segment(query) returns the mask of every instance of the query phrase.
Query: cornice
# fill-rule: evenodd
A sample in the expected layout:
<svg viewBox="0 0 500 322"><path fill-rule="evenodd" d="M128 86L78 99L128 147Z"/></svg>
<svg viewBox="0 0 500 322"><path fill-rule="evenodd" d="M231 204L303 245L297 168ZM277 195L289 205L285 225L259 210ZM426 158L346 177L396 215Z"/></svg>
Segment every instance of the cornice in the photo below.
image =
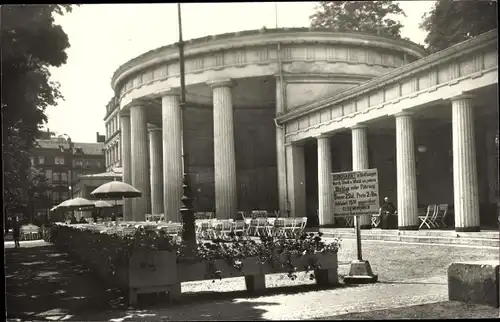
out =
<svg viewBox="0 0 500 322"><path fill-rule="evenodd" d="M489 46L496 45L498 41L497 31L496 29L480 35L476 37L443 50L391 71L378 77L352 88L342 91L324 99L297 108L290 112L276 118L277 123L284 123L300 117L304 115L324 108L328 106L334 105L383 87L391 83L395 83L426 70L481 49Z"/></svg>
<svg viewBox="0 0 500 322"><path fill-rule="evenodd" d="M423 47L409 40L392 38L357 32L341 32L328 29L294 28L278 29L254 30L223 34L193 39L185 42L184 48L186 57L224 50L238 48L268 45L297 43L349 44L357 46L380 47L404 52L418 58L428 55ZM111 85L115 90L119 82L126 77L142 69L164 62L178 59L178 48L176 44L172 44L154 49L130 60L118 68L112 76Z"/></svg>
<svg viewBox="0 0 500 322"><path fill-rule="evenodd" d="M105 147L107 145L117 137L119 137L120 133L120 130L119 129L113 133L108 139L107 137L104 143Z"/></svg>

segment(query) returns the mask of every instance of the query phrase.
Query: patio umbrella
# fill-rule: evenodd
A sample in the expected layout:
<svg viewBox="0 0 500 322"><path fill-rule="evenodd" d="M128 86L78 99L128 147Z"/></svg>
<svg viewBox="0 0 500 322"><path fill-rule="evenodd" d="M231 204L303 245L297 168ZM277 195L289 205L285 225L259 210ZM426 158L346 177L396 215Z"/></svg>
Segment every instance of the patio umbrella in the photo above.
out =
<svg viewBox="0 0 500 322"><path fill-rule="evenodd" d="M111 208L115 206L110 203L106 201L101 200L94 202L95 208Z"/></svg>
<svg viewBox="0 0 500 322"><path fill-rule="evenodd" d="M100 200L95 202L94 201L95 206L98 210L98 214L100 217L101 213L101 209L106 208L112 208L116 206L106 201Z"/></svg>
<svg viewBox="0 0 500 322"><path fill-rule="evenodd" d="M132 186L126 183L119 181L115 180L102 185L97 188L91 192L91 195L97 198L101 199L105 199L118 200L124 198L132 198L141 197L142 193L138 190Z"/></svg>
<svg viewBox="0 0 500 322"><path fill-rule="evenodd" d="M56 205L57 209L72 210L86 210L93 209L95 208L95 204L91 201L88 200L84 198L77 197L77 198L67 200L63 202L57 206Z"/></svg>

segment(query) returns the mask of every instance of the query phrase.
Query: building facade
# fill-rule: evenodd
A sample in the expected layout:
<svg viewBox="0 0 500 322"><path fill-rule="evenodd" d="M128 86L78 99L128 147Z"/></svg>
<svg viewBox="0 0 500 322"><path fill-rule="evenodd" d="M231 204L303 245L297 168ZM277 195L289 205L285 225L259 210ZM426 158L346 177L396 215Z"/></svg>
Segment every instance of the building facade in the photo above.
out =
<svg viewBox="0 0 500 322"><path fill-rule="evenodd" d="M81 175L102 172L104 171L104 158L103 149L104 145L101 143L84 143L72 142L70 138L57 137L53 137L49 139L38 139L36 146L31 152L31 159L34 166L44 172L48 182L51 187L49 194L52 200L52 206L56 205L68 199L73 197L74 186ZM37 208L35 205L36 215L46 215L49 209L43 208Z"/></svg>
<svg viewBox="0 0 500 322"><path fill-rule="evenodd" d="M101 185L109 182L114 180L121 181L121 173L118 167L114 169L114 171L109 171L102 173L98 173L82 175L80 176L78 181L74 186L74 190L73 197L79 197L84 198L90 200L96 200L90 193ZM122 208L123 204L123 200L106 200L110 203L116 207L110 208L100 209L100 215L102 216L111 215L111 213L115 213L115 215L119 215L123 212ZM87 218L91 217L92 211L76 211L75 215L78 221L82 215Z"/></svg>
<svg viewBox="0 0 500 322"><path fill-rule="evenodd" d="M415 229L418 225L418 204L447 203L453 204L456 230L479 230L479 200L488 201L496 189L493 180L495 162L490 137L499 131L491 122L497 114L496 94L497 74L496 34L489 33L430 56L418 45L409 41L357 33L312 29L274 29L217 35L188 41L185 47L186 105L181 108L179 98L179 66L177 46L171 45L152 50L122 65L113 75L112 82L120 117L121 162L123 169L123 181L131 184L143 192L143 197L125 201L124 219L142 220L147 213L165 213L167 220L177 221L181 204L183 167L189 175L197 211L216 211L217 218L232 218L237 210L276 209L294 216L319 217L320 225L333 224L336 218L333 212L334 196L330 179L331 172L379 168L380 197L389 196L398 202L400 229ZM482 143L488 157L477 175L475 140ZM186 140L188 163L183 165L182 140ZM370 218L362 218L362 228L370 228ZM481 134L477 135L473 130L475 121Z"/></svg>
<svg viewBox="0 0 500 322"><path fill-rule="evenodd" d="M115 98L112 98L106 106L106 113L104 119L106 130L106 137L104 143L106 171L112 171L113 168L121 167L121 157L120 132L119 111L119 107L116 103Z"/></svg>

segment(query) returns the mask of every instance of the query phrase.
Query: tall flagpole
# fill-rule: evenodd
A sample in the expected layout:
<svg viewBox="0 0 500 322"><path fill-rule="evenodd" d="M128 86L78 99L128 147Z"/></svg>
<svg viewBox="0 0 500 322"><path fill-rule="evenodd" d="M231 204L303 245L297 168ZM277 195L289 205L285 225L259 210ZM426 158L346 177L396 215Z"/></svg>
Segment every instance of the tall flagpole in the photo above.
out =
<svg viewBox="0 0 500 322"><path fill-rule="evenodd" d="M196 246L195 225L195 220L192 208L192 200L190 197L188 172L187 141L184 136L182 140L183 150L183 167L184 171L183 178L183 195L181 199L183 206L180 210L183 225L182 240L186 247L187 255L190 256L194 255ZM177 3L179 39L178 43L179 51L180 77L180 102L183 133L183 137L187 128L186 123L186 113L185 109L186 105L185 86L185 71L184 48L184 44L182 36L181 4Z"/></svg>
<svg viewBox="0 0 500 322"><path fill-rule="evenodd" d="M276 2L274 2L275 8L275 26L277 30L278 28L278 3Z"/></svg>

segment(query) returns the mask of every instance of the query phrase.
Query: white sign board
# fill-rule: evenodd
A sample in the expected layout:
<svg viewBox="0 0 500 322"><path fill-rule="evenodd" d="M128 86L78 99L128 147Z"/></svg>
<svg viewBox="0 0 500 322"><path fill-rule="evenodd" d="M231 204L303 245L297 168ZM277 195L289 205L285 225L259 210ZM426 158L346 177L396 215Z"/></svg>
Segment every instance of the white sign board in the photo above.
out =
<svg viewBox="0 0 500 322"><path fill-rule="evenodd" d="M367 169L367 170L344 172L332 173L332 177L334 193L334 212L335 216L373 215L378 213L379 209L378 178L378 174L377 169Z"/></svg>

